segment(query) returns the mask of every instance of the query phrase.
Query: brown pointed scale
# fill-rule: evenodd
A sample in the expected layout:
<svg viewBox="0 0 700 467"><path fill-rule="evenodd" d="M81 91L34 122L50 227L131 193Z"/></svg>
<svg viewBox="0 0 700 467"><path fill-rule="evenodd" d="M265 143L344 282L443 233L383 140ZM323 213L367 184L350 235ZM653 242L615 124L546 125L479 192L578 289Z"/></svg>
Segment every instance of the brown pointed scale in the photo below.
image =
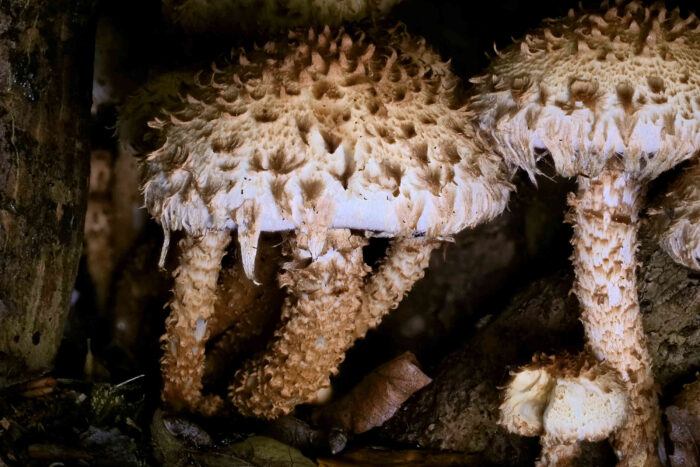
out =
<svg viewBox="0 0 700 467"><path fill-rule="evenodd" d="M700 142L700 21L693 15L682 17L678 10L668 11L660 2L648 7L634 1L603 5L599 10L571 12L567 17L550 20L498 54L484 75L472 80L475 84L469 107L475 113L472 121L482 140L509 163L534 175L540 158L549 155L559 175L578 178L578 193L570 197L576 279L573 290L579 299L589 350L620 373L630 392L631 414L625 426L614 436L615 449L624 465L658 464L656 449L660 420L655 386L639 311L635 272L639 213L648 181L683 161L697 158Z"/></svg>
<svg viewBox="0 0 700 467"><path fill-rule="evenodd" d="M651 223L661 246L675 261L685 266L700 271L700 160L696 160L693 164L685 169L671 185L665 196L658 205L648 211L652 214Z"/></svg>
<svg viewBox="0 0 700 467"><path fill-rule="evenodd" d="M219 63L187 80L173 75L164 94L163 108L146 127L133 123L151 108L159 96L143 90L121 116L127 146L147 140L161 145L144 156L144 195L147 207L166 232L166 245L170 230L185 230L183 260L177 273L173 308L181 318L169 317L164 359L165 399L172 403L212 412L218 400L200 402L203 347L189 337L192 333L205 342L214 299L204 297L217 281L203 273L215 267L226 246L219 234L236 230L245 274L255 280L254 266L260 232L286 231L289 260L279 278L289 295L282 308L282 321L266 351L239 370L229 392L240 412L270 418L290 411L298 404L314 400L318 391L328 388L347 349L402 299L427 266L430 253L444 238L496 216L504 209L510 189L509 173L500 157L487 151L468 125L461 82L421 38L411 37L403 27L369 33L326 29L292 29L284 40L272 41L251 50L236 50L225 63ZM360 253L366 236L396 237L378 271L364 280L368 270ZM211 247L211 263L196 261L185 249ZM186 363L174 365L183 351L190 356ZM189 291L188 281L197 287L196 293Z"/></svg>

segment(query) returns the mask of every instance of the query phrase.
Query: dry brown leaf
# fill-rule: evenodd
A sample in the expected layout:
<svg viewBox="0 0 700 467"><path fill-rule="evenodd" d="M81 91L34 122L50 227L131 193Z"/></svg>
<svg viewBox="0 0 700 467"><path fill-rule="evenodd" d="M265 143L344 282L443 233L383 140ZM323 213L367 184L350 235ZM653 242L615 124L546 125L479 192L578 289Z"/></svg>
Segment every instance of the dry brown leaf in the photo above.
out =
<svg viewBox="0 0 700 467"><path fill-rule="evenodd" d="M316 409L313 415L314 422L329 427L341 427L350 432L361 433L381 425L392 416L411 395L430 383L431 379L421 371L415 356L410 352L406 352L398 357L382 365L371 372L355 387L338 401Z"/></svg>
<svg viewBox="0 0 700 467"><path fill-rule="evenodd" d="M675 406L671 406L666 409L666 416L668 420L669 430L668 436L670 440L672 449L668 453L669 462L672 467L694 467L700 465L700 418L686 410Z"/></svg>

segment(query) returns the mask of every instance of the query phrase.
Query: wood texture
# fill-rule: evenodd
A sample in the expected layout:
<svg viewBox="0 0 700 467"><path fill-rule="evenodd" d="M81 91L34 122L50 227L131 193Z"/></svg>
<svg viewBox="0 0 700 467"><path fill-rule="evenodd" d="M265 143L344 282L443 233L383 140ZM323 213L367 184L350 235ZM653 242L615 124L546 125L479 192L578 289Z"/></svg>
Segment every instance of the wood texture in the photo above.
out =
<svg viewBox="0 0 700 467"><path fill-rule="evenodd" d="M92 0L1 0L0 5L0 386L17 377L49 368L60 343L80 256L88 185L87 122L90 107L93 51Z"/></svg>

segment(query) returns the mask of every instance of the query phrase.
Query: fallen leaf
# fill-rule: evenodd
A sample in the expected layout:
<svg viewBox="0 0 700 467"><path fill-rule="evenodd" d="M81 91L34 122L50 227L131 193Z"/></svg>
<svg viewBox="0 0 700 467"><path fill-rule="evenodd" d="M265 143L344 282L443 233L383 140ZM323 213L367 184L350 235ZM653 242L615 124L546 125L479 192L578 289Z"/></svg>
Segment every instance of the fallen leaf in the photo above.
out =
<svg viewBox="0 0 700 467"><path fill-rule="evenodd" d="M667 452L669 461L672 467L694 467L700 465L700 418L686 410L675 406L669 406L665 412L668 420L669 430L668 435L671 445Z"/></svg>
<svg viewBox="0 0 700 467"><path fill-rule="evenodd" d="M347 394L337 401L314 410L313 419L315 423L329 427L341 427L350 432L361 433L381 425L392 416L410 396L430 383L431 379L421 371L416 358L410 351L405 353L373 370L356 386Z"/></svg>

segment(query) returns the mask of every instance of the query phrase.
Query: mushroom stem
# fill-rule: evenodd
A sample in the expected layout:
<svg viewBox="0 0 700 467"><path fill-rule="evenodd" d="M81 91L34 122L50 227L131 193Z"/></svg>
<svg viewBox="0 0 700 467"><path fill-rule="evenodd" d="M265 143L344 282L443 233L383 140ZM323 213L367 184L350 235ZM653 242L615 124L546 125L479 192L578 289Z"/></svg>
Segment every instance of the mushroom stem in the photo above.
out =
<svg viewBox="0 0 700 467"><path fill-rule="evenodd" d="M256 350L263 348L267 338L271 336L278 321L283 298L282 292L277 286L276 277L279 270L281 257L278 238L261 238L257 250L254 271L261 285L257 285L246 276L241 255L235 258L235 264L222 270L220 274L214 313L206 326L210 332L210 339L206 356L204 384L218 381L220 377L229 377L226 371L231 361L244 355L251 355Z"/></svg>
<svg viewBox="0 0 700 467"><path fill-rule="evenodd" d="M375 274L370 277L363 290L361 314L362 318L357 320L355 338L363 338L367 331L376 327L381 321L384 316L397 307L406 293L410 291L414 284L424 276L424 271L428 266L431 254L441 243L437 240L422 237L418 238L402 238L393 240L385 258Z"/></svg>
<svg viewBox="0 0 700 467"><path fill-rule="evenodd" d="M275 315L279 313L280 298L281 292L276 285L276 277L280 267L281 255L279 244L279 237L270 238L262 237L257 244L254 271L261 284L256 284L247 277L241 254L237 255L232 266L221 271L218 279L217 294L215 305L215 310L208 323L208 328L212 338L232 331L241 341L230 342L240 350L244 350L245 342L259 333L264 324Z"/></svg>
<svg viewBox="0 0 700 467"><path fill-rule="evenodd" d="M581 453L581 448L580 443L576 441L569 443L564 442L549 434L545 433L540 437L541 453L535 464L538 467L571 465L575 459L579 457Z"/></svg>
<svg viewBox="0 0 700 467"><path fill-rule="evenodd" d="M161 362L164 382L162 399L176 409L186 408L206 414L213 414L221 404L221 399L215 396L205 396L201 394L206 342L210 334L207 325L215 307L217 282L221 266L221 262L231 237L230 231L210 231L199 237L187 237L180 241L180 257L179 266L174 273L174 280L173 298L170 304L170 313L165 323L166 331L162 338L164 354Z"/></svg>
<svg viewBox="0 0 700 467"><path fill-rule="evenodd" d="M620 374L629 393L630 408L627 422L614 437L613 444L622 465L658 465L658 457L656 453L657 435L660 421L657 396L639 308L635 272L637 265L635 254L637 247L638 216L645 183L625 173L619 167L607 167L596 178L578 177L578 195L570 195L569 203L572 208L569 219L574 225L573 245L574 249L573 261L576 277L574 288L582 310L582 320L589 349L600 360L605 361Z"/></svg>
<svg viewBox="0 0 700 467"><path fill-rule="evenodd" d="M243 415L271 418L291 412L296 405L313 401L318 391L330 386L330 376L336 374L346 351L354 343L353 334L358 316L363 279L369 268L363 262L362 247L368 242L363 238L352 234L347 229L329 230L323 251L315 260L311 259L307 234L290 234L286 240L285 249L293 257L279 278L281 285L287 288L288 294L282 309L282 325L276 330L272 341L263 355L247 362L236 374L230 389L230 398Z"/></svg>

